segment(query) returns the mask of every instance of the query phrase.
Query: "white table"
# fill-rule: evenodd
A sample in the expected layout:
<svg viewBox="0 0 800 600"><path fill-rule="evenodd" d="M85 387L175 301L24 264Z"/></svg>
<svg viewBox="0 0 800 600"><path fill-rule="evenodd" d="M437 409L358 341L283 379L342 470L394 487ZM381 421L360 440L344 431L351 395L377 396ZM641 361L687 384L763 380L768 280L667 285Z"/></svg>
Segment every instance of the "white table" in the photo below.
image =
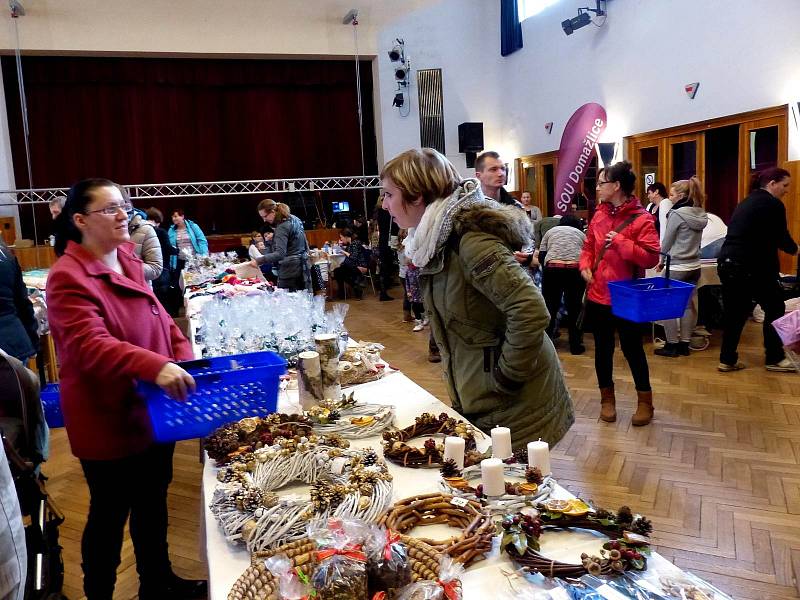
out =
<svg viewBox="0 0 800 600"><path fill-rule="evenodd" d="M204 466L202 500L204 505L207 565L208 563L210 600L225 600L234 583L249 565L250 556L244 546L234 546L226 541L209 507L216 484L216 470L211 459L206 459ZM445 412L455 417L459 415L400 372L394 372L377 381L353 387L357 399L363 402L394 405L396 409L395 425L402 428L412 424L415 417L424 412L438 414ZM487 559L470 568L462 578L465 600L483 598L490 594L494 599L515 597L502 570L510 572L515 568L506 555L499 552L499 539L495 537L495 547ZM581 551L596 555L605 539L590 532L554 531L542 537L542 552L555 559L579 563ZM439 469L409 469L388 463L393 477L393 501L411 496L438 491ZM280 412L295 412L299 410L296 391L280 392L278 407ZM442 525L421 528L424 537L445 538L454 534L454 530ZM351 440L351 446L358 448L372 447L382 454L379 435L365 440ZM677 568L654 552L648 564L678 572ZM490 444L490 439L478 430L478 448L484 452ZM570 498L571 494L558 485L553 497ZM308 493L297 486L288 489L293 493Z"/></svg>

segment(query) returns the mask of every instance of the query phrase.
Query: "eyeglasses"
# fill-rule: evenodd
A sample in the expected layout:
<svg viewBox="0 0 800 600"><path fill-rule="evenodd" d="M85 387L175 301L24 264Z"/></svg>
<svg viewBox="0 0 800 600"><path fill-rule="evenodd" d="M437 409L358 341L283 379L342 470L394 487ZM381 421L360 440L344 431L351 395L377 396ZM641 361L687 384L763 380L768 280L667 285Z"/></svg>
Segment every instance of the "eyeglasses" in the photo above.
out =
<svg viewBox="0 0 800 600"><path fill-rule="evenodd" d="M90 211L87 211L85 214L101 213L108 216L112 216L117 214L120 210L126 213L133 207L129 204L125 203L126 204L115 204L109 205L103 208Z"/></svg>
<svg viewBox="0 0 800 600"><path fill-rule="evenodd" d="M596 187L599 187L605 184L615 183L612 181L599 181L596 183Z"/></svg>

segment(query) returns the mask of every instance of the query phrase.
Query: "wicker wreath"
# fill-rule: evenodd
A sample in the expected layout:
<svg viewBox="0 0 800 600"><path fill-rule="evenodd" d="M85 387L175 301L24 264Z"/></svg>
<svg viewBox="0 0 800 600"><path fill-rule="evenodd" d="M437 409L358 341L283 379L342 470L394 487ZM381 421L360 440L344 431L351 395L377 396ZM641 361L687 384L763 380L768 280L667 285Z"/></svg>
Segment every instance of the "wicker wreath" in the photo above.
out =
<svg viewBox="0 0 800 600"><path fill-rule="evenodd" d="M491 550L495 527L490 514L477 501L441 493L433 493L408 498L398 502L381 518L380 523L386 527L404 534L417 526L444 524L464 530L460 535L444 540L435 540L424 538L416 538L442 552L448 554L457 562L463 563L467 567L474 563L484 559L486 554Z"/></svg>
<svg viewBox="0 0 800 600"><path fill-rule="evenodd" d="M302 537L308 522L315 518L339 517L356 518L375 523L391 503L392 477L377 453L371 449L358 450L346 448L350 443L337 436L313 436L296 441L278 437L275 444L238 457L217 473L219 483L214 493L210 508L230 543L244 542L251 552L265 549ZM292 482L311 484L310 499L300 496L279 497L273 491Z"/></svg>
<svg viewBox="0 0 800 600"><path fill-rule="evenodd" d="M316 564L316 556L317 544L308 538L302 538L269 551L256 552L252 555L251 564L234 584L228 596L228 600L278 600L278 584L273 575L264 565L264 559L280 554L285 554L292 562L294 567L300 568L308 577ZM411 569L412 582L427 580L437 580L441 554L438 550L422 541L402 534L399 539L407 548Z"/></svg>
<svg viewBox="0 0 800 600"><path fill-rule="evenodd" d="M482 484L472 487L471 482L481 478L480 465L473 465L462 470L456 469L447 469L453 461L448 460L442 468L442 475L439 484L443 492L478 501L496 515L517 511L526 506L535 506L539 503L548 499L555 486L555 481L551 476L543 477L538 469L531 469L525 464L516 463L504 465L504 476L526 479L521 483L505 482L505 494L496 498L487 498L482 491Z"/></svg>
<svg viewBox="0 0 800 600"><path fill-rule="evenodd" d="M427 439L421 449L411 446L405 443L412 438L433 435L456 436L465 439L465 465L469 466L478 463L482 457L476 450L474 427L469 423L455 419L443 412L437 417L429 413L424 413L415 419L415 423L403 429L387 431L383 431L383 449L385 458L401 466L419 468L437 468L442 467L444 447L432 438Z"/></svg>
<svg viewBox="0 0 800 600"><path fill-rule="evenodd" d="M502 522L503 533L501 547L516 564L532 572L537 572L547 577L576 578L586 574L599 575L612 575L631 570L643 571L647 568L646 557L649 553L649 533L653 530L650 521L641 516L634 516L628 507L623 506L616 514L602 509L589 513L580 508L589 509L588 505L579 500L571 501L552 500L538 506L538 510L526 510L521 513L506 516ZM578 564L559 562L539 553L539 538L548 530L572 528L596 531L609 537L610 541L604 544L599 556L581 555L582 563Z"/></svg>

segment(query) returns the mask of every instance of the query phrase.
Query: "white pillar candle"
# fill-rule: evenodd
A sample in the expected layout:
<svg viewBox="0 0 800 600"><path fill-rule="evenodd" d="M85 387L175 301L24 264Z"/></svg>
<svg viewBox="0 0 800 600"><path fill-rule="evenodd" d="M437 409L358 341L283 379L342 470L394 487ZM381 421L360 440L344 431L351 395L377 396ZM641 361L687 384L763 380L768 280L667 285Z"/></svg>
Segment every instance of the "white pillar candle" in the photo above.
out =
<svg viewBox="0 0 800 600"><path fill-rule="evenodd" d="M539 440L531 442L527 443L528 457L528 463L530 467L538 467L544 476L551 474L549 443Z"/></svg>
<svg viewBox="0 0 800 600"><path fill-rule="evenodd" d="M504 470L504 463L498 458L489 458L481 461L481 470L482 476L483 494L487 496L500 496L505 493Z"/></svg>
<svg viewBox="0 0 800 600"><path fill-rule="evenodd" d="M492 448L492 454L493 458L506 459L513 455L511 440L511 432L509 428L497 426L491 430Z"/></svg>
<svg viewBox="0 0 800 600"><path fill-rule="evenodd" d="M444 447L444 460L453 459L460 470L464 468L465 448L465 441L463 438L455 436L449 436L445 438Z"/></svg>

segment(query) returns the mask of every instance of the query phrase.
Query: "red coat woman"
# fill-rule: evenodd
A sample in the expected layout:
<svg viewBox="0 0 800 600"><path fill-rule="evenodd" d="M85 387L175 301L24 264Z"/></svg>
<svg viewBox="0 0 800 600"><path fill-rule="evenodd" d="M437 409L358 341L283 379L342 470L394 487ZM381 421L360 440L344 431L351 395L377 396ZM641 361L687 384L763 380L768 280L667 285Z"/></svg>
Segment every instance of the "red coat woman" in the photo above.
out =
<svg viewBox="0 0 800 600"><path fill-rule="evenodd" d="M637 392L637 409L631 420L634 426L647 425L653 418L653 405L648 366L639 325L614 316L611 311L611 299L608 287L608 282L636 278L646 269L655 267L659 260L660 244L652 216L647 213L633 194L636 177L629 162L619 162L599 172L597 183L597 196L600 204L590 224L580 259L580 269L587 283L587 302L584 322L591 327L595 342L595 367L601 395L601 420L613 423L616 419L613 373L613 357L615 345L615 332L619 335L621 348L631 370Z"/></svg>
<svg viewBox="0 0 800 600"><path fill-rule="evenodd" d="M90 508L82 540L82 565L87 599L112 598L121 550L125 523L130 515L130 530L140 579L139 598L205 598L207 582L180 579L172 572L167 543L167 490L172 478L173 444L158 444L153 439L145 404L135 391L137 380L154 382L178 401L194 390L194 378L172 361L192 358L191 348L145 282L142 262L135 256L129 238L126 204L117 185L103 178L80 181L70 189L64 209L57 219L56 252L61 256L49 273L47 288L48 315L60 362L60 392L65 424L73 453L80 459L90 492Z"/></svg>

